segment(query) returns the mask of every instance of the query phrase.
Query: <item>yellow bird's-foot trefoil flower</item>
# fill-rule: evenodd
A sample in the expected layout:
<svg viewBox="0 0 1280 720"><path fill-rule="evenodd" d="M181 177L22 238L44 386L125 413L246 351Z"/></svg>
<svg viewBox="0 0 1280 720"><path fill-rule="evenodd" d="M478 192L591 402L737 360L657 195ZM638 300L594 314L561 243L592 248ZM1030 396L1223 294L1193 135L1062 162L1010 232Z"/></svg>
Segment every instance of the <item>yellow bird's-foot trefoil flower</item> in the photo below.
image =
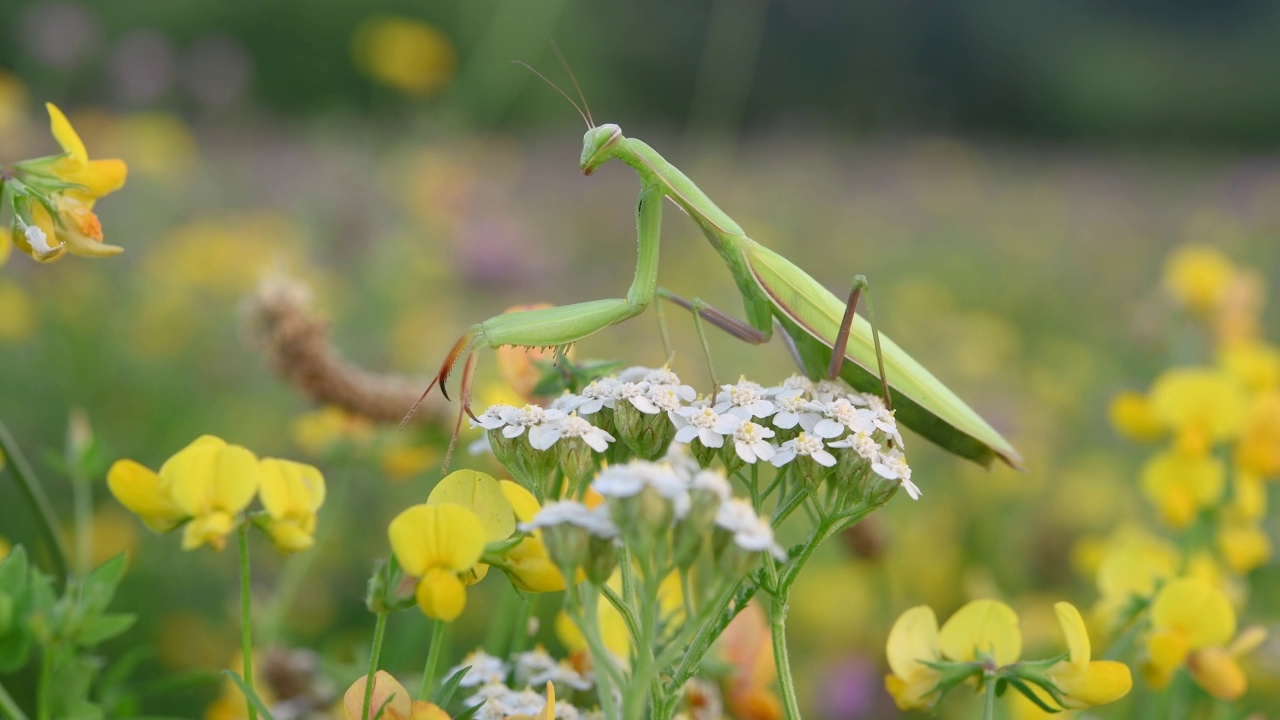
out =
<svg viewBox="0 0 1280 720"><path fill-rule="evenodd" d="M1146 640L1147 659L1143 669L1148 681L1157 688L1166 686L1179 668L1185 666L1196 683L1207 692L1220 699L1233 700L1242 696L1247 688L1247 680L1235 659L1259 646L1266 637L1265 629L1256 627L1247 629L1233 641L1237 622L1235 612L1227 596L1210 582L1196 576L1172 581L1162 588L1153 601L1151 611L1151 628Z"/></svg>
<svg viewBox="0 0 1280 720"><path fill-rule="evenodd" d="M262 460L260 465L261 479L260 497L269 517L262 525L279 550L284 553L296 552L308 549L313 545L318 511L324 502L326 490L324 477L316 467L292 461L268 458Z"/></svg>
<svg viewBox="0 0 1280 720"><path fill-rule="evenodd" d="M453 503L429 504L412 506L392 520L388 530L391 545L397 560L406 573L418 578L415 594L419 607L429 618L450 622L460 615L466 604L466 589L460 574L471 575L483 554L486 541L484 525L473 510Z"/></svg>
<svg viewBox="0 0 1280 720"><path fill-rule="evenodd" d="M123 187L127 174L126 164L120 159L90 160L83 142L63 113L51 102L46 107L50 116L52 134L63 150L62 154L14 164L3 170L3 181L7 186L14 222L11 235L14 245L41 263L60 259L66 252L91 257L104 257L122 253L123 247L105 244L101 222L92 209L98 199Z"/></svg>
<svg viewBox="0 0 1280 720"><path fill-rule="evenodd" d="M904 612L891 630L886 649L892 674L886 676L886 687L900 709L933 708L947 693L968 680L976 680L979 690L988 683L1009 684L1033 703L1048 711L1082 708L1114 701L1126 694L1132 685L1127 667L1119 663L1090 660L1090 644L1080 613L1068 603L1058 603L1055 608L1067 639L1068 653L1042 661L1020 661L1022 638L1017 615L1009 606L996 600L974 600L962 607L939 629L933 610L923 605Z"/></svg>
<svg viewBox="0 0 1280 720"><path fill-rule="evenodd" d="M435 704L419 700L413 700L412 696L404 686L386 671L380 670L374 675L369 714L370 718L377 717L380 710L382 720L450 720L448 713ZM360 677L348 688L343 698L343 710L346 720L364 720L364 701L367 684L367 677Z"/></svg>

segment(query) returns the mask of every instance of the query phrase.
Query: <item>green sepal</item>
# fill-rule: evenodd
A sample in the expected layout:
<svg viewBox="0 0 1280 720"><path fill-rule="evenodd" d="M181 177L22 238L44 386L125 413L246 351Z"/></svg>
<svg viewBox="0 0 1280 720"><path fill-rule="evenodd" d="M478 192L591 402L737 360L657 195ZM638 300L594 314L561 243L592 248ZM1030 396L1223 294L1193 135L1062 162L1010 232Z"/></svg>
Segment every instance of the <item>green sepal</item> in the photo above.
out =
<svg viewBox="0 0 1280 720"><path fill-rule="evenodd" d="M457 714L452 716L454 720L472 720L483 706L484 706L485 702L469 707Z"/></svg>
<svg viewBox="0 0 1280 720"><path fill-rule="evenodd" d="M131 613L111 613L101 615L87 622L79 631L75 639L78 644L85 647L90 647L123 634L135 624L137 616Z"/></svg>
<svg viewBox="0 0 1280 720"><path fill-rule="evenodd" d="M1060 708L1055 708L1046 704L1021 678L1015 677L1006 677L1005 681L1043 711L1051 713L1057 713L1063 710ZM1051 690L1048 690L1055 700L1059 700L1058 695Z"/></svg>

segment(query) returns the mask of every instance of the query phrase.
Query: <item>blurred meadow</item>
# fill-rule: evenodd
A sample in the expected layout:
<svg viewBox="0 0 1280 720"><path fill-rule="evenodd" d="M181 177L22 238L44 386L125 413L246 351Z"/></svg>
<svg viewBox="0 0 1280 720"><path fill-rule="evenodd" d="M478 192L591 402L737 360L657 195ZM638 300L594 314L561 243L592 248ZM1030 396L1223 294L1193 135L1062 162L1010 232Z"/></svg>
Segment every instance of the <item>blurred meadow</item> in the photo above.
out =
<svg viewBox="0 0 1280 720"><path fill-rule="evenodd" d="M824 548L792 595L790 644L804 717L825 720L899 717L883 684L887 632L904 609L926 603L944 617L972 598L999 598L1018 610L1028 653L1063 651L1052 603L1067 599L1087 614L1098 658L1111 643L1091 611L1101 600L1097 577L1109 544L1140 531L1195 546L1144 492L1140 477L1151 452L1116 430L1111 402L1122 391L1145 392L1166 367L1217 363L1227 336L1175 280L1178 248L1200 248L1217 318L1238 311L1248 340L1280 342L1275 304L1266 302L1280 275L1280 11L1271 3L1029 3L1010 13L1005 3L674 2L607 4L549 0L204 3L8 0L0 6L0 162L55 153L42 103L58 103L96 157L125 159L129 184L95 208L120 257L39 264L13 251L0 272L0 415L32 458L74 546L76 506L62 459L72 417L86 418L100 447L91 470L91 564L125 551L129 566L113 608L141 615L135 626L103 647L110 658L140 652L130 695L140 716L238 717L215 704L239 645L235 553L189 553L148 531L110 495L102 478L117 457L155 467L202 433L319 466L330 487L313 551L281 558L263 543L253 568L258 647L287 649L337 695L364 669L373 617L363 603L373 559L387 556L386 522L434 487L457 407L433 394L409 430L321 404L308 380L283 381L275 371L280 341L263 308L305 288L310 315L336 352L369 373L392 373L410 403L467 326L519 304L619 297L634 273L636 178L618 162L587 178L578 167L583 125L564 98L511 60L524 60L573 92L548 43L562 46L597 120L617 123L680 167L753 238L785 255L842 298L856 272L870 278L878 325L1009 438L1025 457L1026 471L979 468L908 436L919 502L901 497ZM1230 705L1199 696L1181 716L1136 671L1131 694L1096 717L1278 717L1280 687L1280 571L1269 552L1280 526L1273 511L1258 521L1266 549L1259 561L1216 560L1242 623L1269 626L1271 637L1242 660L1250 690ZM743 316L730 273L693 223L671 207L664 222L660 285ZM575 356L659 367L667 360L653 311L580 342ZM780 338L758 349L711 330L710 351L720 378L779 382L795 368ZM504 587L481 583L449 636L446 667L485 640ZM41 560L39 527L16 486L0 472L0 536ZM415 611L393 616L382 666L416 673L430 631ZM675 370L702 393L712 386L690 316L667 306ZM520 397L499 375L493 351L479 352L476 408ZM21 706L34 706L35 666L0 677ZM494 460L465 452L480 431L464 430L453 465L501 473ZM941 717L977 717L979 702L955 696L942 703ZM539 640L555 647L554 610L545 602ZM1038 717L1008 694L1000 717Z"/></svg>

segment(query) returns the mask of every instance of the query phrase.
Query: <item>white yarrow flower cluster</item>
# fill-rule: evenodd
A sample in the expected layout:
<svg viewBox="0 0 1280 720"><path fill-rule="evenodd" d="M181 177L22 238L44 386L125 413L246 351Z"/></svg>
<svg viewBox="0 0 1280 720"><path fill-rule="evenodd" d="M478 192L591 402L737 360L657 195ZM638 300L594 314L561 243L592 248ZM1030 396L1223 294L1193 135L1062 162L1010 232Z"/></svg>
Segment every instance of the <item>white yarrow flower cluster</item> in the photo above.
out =
<svg viewBox="0 0 1280 720"><path fill-rule="evenodd" d="M483 704L474 716L478 720L504 720L511 717L539 717L546 707L547 699L544 695L529 688L517 691L510 688L503 684L495 683L482 686L478 692L464 699L464 704L471 706ZM585 716L582 711L567 702L557 701L555 705L554 716L557 720L579 720Z"/></svg>
<svg viewBox="0 0 1280 720"><path fill-rule="evenodd" d="M446 672L445 677L450 677L467 667L466 673L459 682L459 687L469 688L496 683L504 683L510 669L505 661L478 650L467 654L461 663L451 668Z"/></svg>
<svg viewBox="0 0 1280 720"><path fill-rule="evenodd" d="M593 510L576 501L553 501L543 506L529 523L521 523L518 527L522 532L531 533L537 530L564 524L573 525L584 529L593 536L603 539L610 539L617 536L618 529L602 505Z"/></svg>
<svg viewBox="0 0 1280 720"><path fill-rule="evenodd" d="M787 557L782 547L775 542L773 530L766 518L758 516L748 500L741 498L734 498L720 506L715 519L715 526L731 533L735 544L745 550L752 552L768 552L780 562L786 561Z"/></svg>

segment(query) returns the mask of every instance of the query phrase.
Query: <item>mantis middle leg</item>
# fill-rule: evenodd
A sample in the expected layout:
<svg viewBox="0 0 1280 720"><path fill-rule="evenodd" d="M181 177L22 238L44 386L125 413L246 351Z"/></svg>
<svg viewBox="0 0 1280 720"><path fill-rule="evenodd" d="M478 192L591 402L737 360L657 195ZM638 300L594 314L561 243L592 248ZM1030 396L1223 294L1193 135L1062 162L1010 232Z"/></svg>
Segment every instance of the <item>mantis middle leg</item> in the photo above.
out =
<svg viewBox="0 0 1280 720"><path fill-rule="evenodd" d="M657 184L645 184L637 202L638 263L635 276L625 298L595 300L563 306L500 315L471 326L454 345L430 385L407 415L412 415L422 400L438 385L447 399L446 383L456 363L476 346L495 348L503 346L551 347L571 344L598 331L636 316L645 310L653 301L656 292L663 195ZM470 412L465 406L465 388L463 412Z"/></svg>

